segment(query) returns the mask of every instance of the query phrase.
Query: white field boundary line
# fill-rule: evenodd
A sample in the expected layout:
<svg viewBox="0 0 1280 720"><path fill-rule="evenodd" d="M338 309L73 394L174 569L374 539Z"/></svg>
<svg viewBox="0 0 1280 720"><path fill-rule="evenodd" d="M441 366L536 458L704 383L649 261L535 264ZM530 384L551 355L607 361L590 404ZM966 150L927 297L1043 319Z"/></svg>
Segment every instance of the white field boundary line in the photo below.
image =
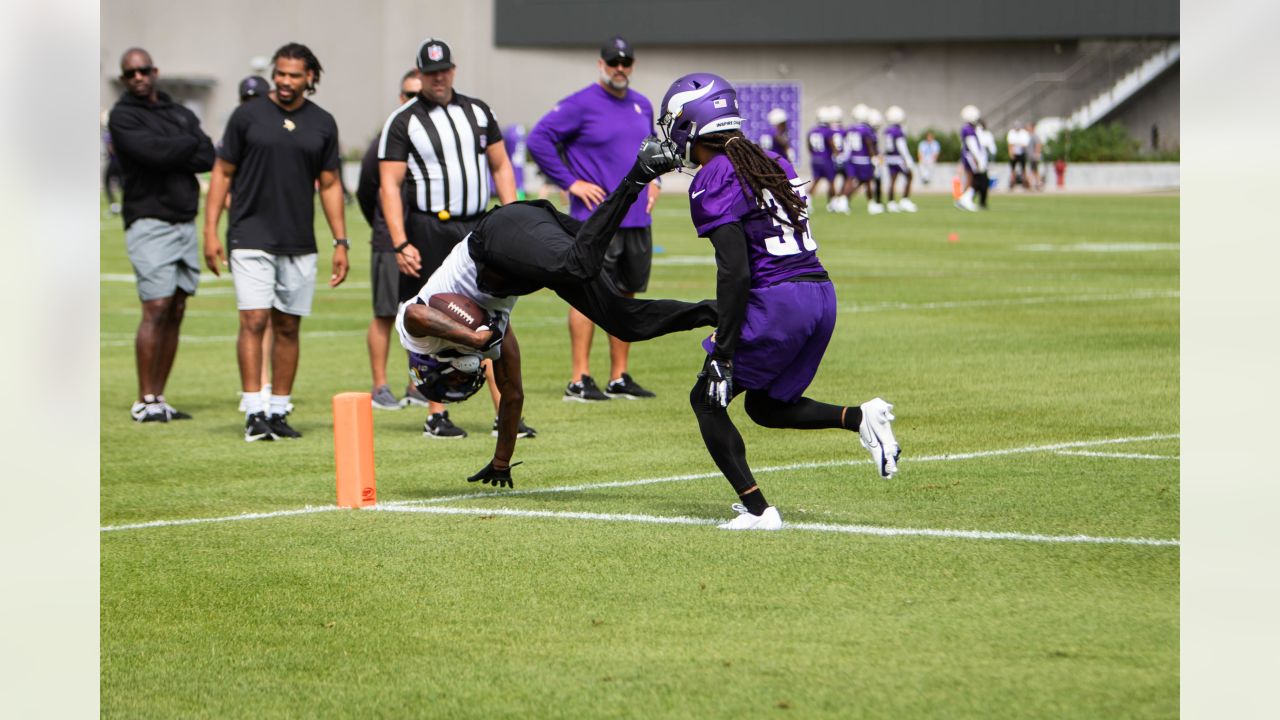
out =
<svg viewBox="0 0 1280 720"><path fill-rule="evenodd" d="M711 472L632 480L492 492L478 492L415 500L391 501L379 505L392 506L404 506L436 504L475 499L553 493L575 492L695 480L721 477L720 472ZM1041 452L1053 452L1065 449L1172 439L1178 438L1179 434L1156 434L1144 436L1061 443L967 453L914 457L904 455L901 462L906 465L927 462L945 462ZM751 469L754 474L770 473L802 469L813 469L870 464L872 460L868 458L791 464Z"/></svg>
<svg viewBox="0 0 1280 720"><path fill-rule="evenodd" d="M1180 456L1127 453L1111 453L1088 451L1076 451L1064 450L1055 452L1056 455L1126 459L1167 460L1180 460Z"/></svg>
<svg viewBox="0 0 1280 720"><path fill-rule="evenodd" d="M1006 306L1040 305L1054 303L1118 302L1138 300L1180 298L1180 290L1139 290L1123 293L1047 296L1016 298L916 303L898 303L890 302L854 305L840 305L839 312L845 313L864 313L897 310L924 310L957 309Z"/></svg>
<svg viewBox="0 0 1280 720"><path fill-rule="evenodd" d="M721 476L717 471L646 479L496 492L460 494L427 499L380 503L373 508L385 511L454 510L467 513L484 514L489 509L443 508L428 508L423 505L475 499L552 493L575 492L712 478ZM973 459L1040 452L1052 452L1056 450L1179 438L1179 434L1154 434L1142 436L1062 443L948 455L925 456L909 460L912 462L936 462ZM233 515L218 517L163 520L100 527L100 532L106 532L264 519L326 512L341 509L335 506L309 506L298 509ZM753 469L757 474L797 469L869 464L871 460L847 460L811 463L802 463ZM920 529L894 531L900 534L927 535L938 532L984 535L983 539L1011 539L1014 534L982 531L943 531ZM716 520L684 518L685 524L717 524ZM806 524L791 524L787 527L806 529ZM832 528L857 528L862 526L833 525ZM1162 540L1154 542L1178 544L1177 540ZM883 531L885 528L870 528L865 534L873 534L870 530ZM855 532L851 530L837 529L826 531ZM597 515L590 513L579 513L575 515ZM828 526L814 525L810 529Z"/></svg>
<svg viewBox="0 0 1280 720"><path fill-rule="evenodd" d="M303 331L299 334L304 338L330 338L356 336L363 336L367 334L367 329L361 330L319 331ZM224 343L236 341L237 336L231 335L204 336L200 335L180 335L179 342L183 344L192 343ZM99 346L106 347L132 346L136 343L133 339L102 339Z"/></svg>
<svg viewBox="0 0 1280 720"><path fill-rule="evenodd" d="M783 530L838 533L887 537L916 536L939 538L1021 541L1025 542L1106 544L1160 546L1180 546L1180 540L1140 538L1102 537L1082 535L1060 536L1004 532L878 527L874 526L784 522ZM661 516L561 511L525 510L506 508L409 507L401 505L379 505L367 509L384 512L423 513L447 515L493 516L659 524L712 526L723 521L679 516Z"/></svg>

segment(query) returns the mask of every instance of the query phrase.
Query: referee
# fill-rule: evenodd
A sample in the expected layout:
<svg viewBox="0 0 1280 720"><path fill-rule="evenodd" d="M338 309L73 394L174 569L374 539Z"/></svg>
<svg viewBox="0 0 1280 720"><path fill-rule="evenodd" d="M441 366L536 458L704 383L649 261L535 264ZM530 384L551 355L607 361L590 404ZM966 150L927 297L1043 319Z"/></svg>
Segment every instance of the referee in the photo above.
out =
<svg viewBox="0 0 1280 720"><path fill-rule="evenodd" d="M486 102L453 91L456 70L448 44L430 37L421 44L416 61L422 81L422 92L391 114L384 127L379 144L380 199L400 270L399 301L411 300L453 249L475 226L491 202L488 179L491 171L500 203L507 204L516 200L514 177L497 120ZM455 439L467 436L464 430L453 425L441 404L432 402L423 433L430 438ZM407 181L412 202L406 218L400 188Z"/></svg>

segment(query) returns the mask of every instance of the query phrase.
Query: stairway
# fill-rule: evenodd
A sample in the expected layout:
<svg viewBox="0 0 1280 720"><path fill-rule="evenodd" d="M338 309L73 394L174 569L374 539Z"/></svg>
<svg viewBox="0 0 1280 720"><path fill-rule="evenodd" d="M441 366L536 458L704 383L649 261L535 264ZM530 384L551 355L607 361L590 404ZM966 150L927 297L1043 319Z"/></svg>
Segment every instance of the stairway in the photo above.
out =
<svg viewBox="0 0 1280 720"><path fill-rule="evenodd" d="M1109 88L1096 96L1069 116L1065 122L1068 129L1082 129L1087 128L1101 120L1179 61L1180 57L1180 43L1175 41L1146 59Z"/></svg>

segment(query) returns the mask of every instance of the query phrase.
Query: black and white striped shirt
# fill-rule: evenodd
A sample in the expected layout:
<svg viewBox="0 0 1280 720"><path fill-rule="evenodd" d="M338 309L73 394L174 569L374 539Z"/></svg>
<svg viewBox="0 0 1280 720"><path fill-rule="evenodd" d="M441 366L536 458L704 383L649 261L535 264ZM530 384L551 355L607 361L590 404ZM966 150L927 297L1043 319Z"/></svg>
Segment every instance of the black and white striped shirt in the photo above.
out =
<svg viewBox="0 0 1280 720"><path fill-rule="evenodd" d="M486 148L502 140L500 128L489 106L483 101L456 93L448 104L442 107L419 94L394 111L386 121L379 144L379 160L407 162L406 182L412 191L405 193L413 198L412 210L434 214L447 210L455 219L475 215L486 211L490 199L489 170Z"/></svg>

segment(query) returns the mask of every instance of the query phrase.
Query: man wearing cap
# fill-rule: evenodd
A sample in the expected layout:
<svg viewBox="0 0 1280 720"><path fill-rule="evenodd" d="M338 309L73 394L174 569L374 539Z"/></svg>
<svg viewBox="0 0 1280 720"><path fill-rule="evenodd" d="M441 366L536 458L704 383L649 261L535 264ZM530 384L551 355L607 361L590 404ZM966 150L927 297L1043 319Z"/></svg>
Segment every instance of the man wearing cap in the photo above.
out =
<svg viewBox="0 0 1280 720"><path fill-rule="evenodd" d="M165 387L175 356L187 297L195 293L199 277L199 256L194 223L199 201L199 187L195 174L209 170L215 161L212 140L201 130L198 117L155 87L158 71L147 51L132 47L121 58L121 80L126 89L110 113L108 127L123 175L123 216L128 255L135 272L142 313L135 344L139 396L131 409L131 417L137 422L164 422L191 417L171 407L164 398Z"/></svg>
<svg viewBox="0 0 1280 720"><path fill-rule="evenodd" d="M601 47L597 82L559 101L532 129L527 140L528 150L547 177L570 194L570 215L583 222L627 172L644 137L655 133L651 101L629 87L635 56L627 39L616 35ZM631 399L654 397L653 393L636 383L628 372L629 344L610 336L611 379L602 393L588 371L594 324L576 309L569 309L569 320L572 362L572 375L563 399L583 402L604 401L614 397ZM630 297L647 289L652 256L651 212L659 190L657 181L647 186L644 197L630 208L605 256L605 271L623 294Z"/></svg>
<svg viewBox="0 0 1280 720"><path fill-rule="evenodd" d="M496 117L486 102L453 91L456 69L449 46L442 40L428 37L419 47L416 63L422 83L421 91L388 117L379 141L379 198L400 273L399 301L411 300L458 243L477 225L490 203L489 175L491 171L500 204L516 201L514 177ZM458 439L466 436L465 430L454 425L441 403L431 403L423 434L432 439ZM407 181L411 201L406 215L401 188Z"/></svg>
<svg viewBox="0 0 1280 720"><path fill-rule="evenodd" d="M241 104L256 97L263 97L269 92L270 88L266 79L256 75L252 75L243 79L239 85L239 97Z"/></svg>

